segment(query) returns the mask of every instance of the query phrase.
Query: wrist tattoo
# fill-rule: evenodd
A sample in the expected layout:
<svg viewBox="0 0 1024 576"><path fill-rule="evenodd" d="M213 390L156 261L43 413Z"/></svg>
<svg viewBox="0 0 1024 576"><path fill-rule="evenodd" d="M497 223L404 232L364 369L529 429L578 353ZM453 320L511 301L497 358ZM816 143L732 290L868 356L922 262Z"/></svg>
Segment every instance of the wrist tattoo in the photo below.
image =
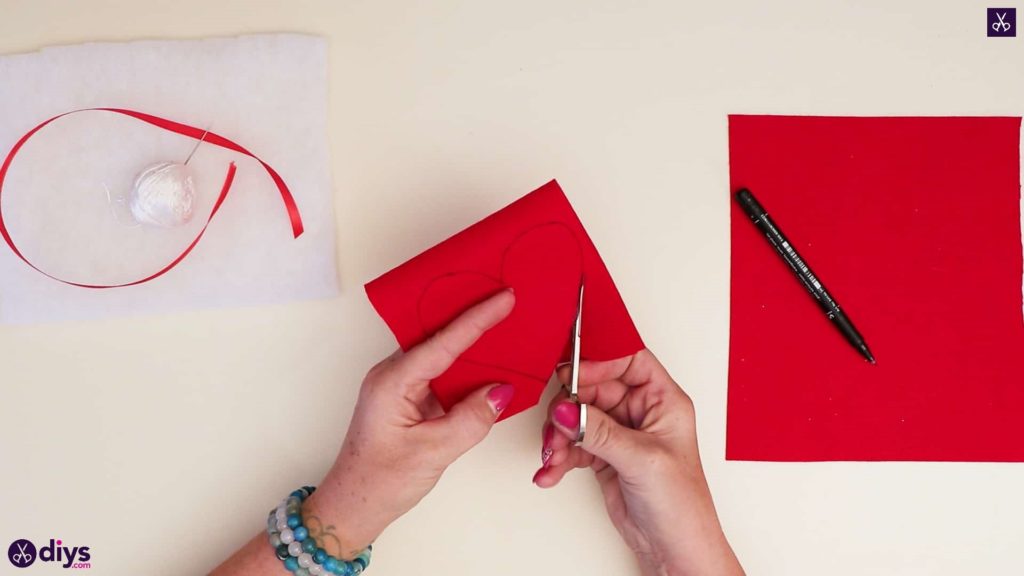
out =
<svg viewBox="0 0 1024 576"><path fill-rule="evenodd" d="M337 534L335 532L337 528L333 525L324 525L323 521L317 516L313 515L309 515L304 518L310 536L312 536L328 554L336 557L345 559L354 558L362 552L362 549L352 549L346 550Z"/></svg>

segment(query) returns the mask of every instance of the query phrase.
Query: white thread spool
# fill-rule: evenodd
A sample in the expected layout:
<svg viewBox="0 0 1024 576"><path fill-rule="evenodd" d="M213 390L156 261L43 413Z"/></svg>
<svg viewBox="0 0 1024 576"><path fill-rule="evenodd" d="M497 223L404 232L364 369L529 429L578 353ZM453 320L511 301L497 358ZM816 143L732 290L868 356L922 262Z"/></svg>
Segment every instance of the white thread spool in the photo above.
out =
<svg viewBox="0 0 1024 576"><path fill-rule="evenodd" d="M186 163L162 162L148 167L137 176L128 200L128 207L133 218L139 223L163 227L176 227L186 223L192 218L195 196L195 190L191 173Z"/></svg>

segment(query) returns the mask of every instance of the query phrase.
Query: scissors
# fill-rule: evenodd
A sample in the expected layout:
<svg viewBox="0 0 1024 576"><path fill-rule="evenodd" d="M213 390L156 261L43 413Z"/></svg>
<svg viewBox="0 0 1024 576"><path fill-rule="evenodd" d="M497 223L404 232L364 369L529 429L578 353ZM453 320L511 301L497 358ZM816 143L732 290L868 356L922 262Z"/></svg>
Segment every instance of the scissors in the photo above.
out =
<svg viewBox="0 0 1024 576"><path fill-rule="evenodd" d="M579 402L578 394L579 388L580 355L581 333L581 326L583 302L584 287L581 281L579 290L578 303L572 338L571 376L569 386L569 399L579 405L580 413L579 426L575 444L579 445L583 440L586 432L587 420L587 405Z"/></svg>
<svg viewBox="0 0 1024 576"><path fill-rule="evenodd" d="M1001 27L1003 32L1009 31L1011 27L1010 23L1004 21L1004 19L1007 15L1007 13L1000 14L996 11L996 15L999 21L999 22L991 24L994 31L999 32Z"/></svg>
<svg viewBox="0 0 1024 576"><path fill-rule="evenodd" d="M16 544L20 552L14 554L11 558L13 563L17 565L27 565L31 563L33 559L32 554L27 551L28 544Z"/></svg>

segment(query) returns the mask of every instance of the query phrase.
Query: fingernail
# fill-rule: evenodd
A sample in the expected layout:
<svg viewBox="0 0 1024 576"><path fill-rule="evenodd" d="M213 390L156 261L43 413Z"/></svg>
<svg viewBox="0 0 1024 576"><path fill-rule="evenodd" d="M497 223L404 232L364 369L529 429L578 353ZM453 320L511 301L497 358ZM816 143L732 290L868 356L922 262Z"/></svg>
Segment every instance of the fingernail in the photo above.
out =
<svg viewBox="0 0 1024 576"><path fill-rule="evenodd" d="M515 291L514 287L510 286L507 286L506 289L508 292L514 294L515 292Z"/></svg>
<svg viewBox="0 0 1024 576"><path fill-rule="evenodd" d="M533 477L532 481L534 484L539 486L538 481L538 480L545 470L545 468L542 468L537 471Z"/></svg>
<svg viewBox="0 0 1024 576"><path fill-rule="evenodd" d="M553 449L551 447L551 443L553 438L554 428L548 423L544 428L542 450L541 454L542 468L547 468L550 459L553 453Z"/></svg>
<svg viewBox="0 0 1024 576"><path fill-rule="evenodd" d="M499 414L508 406L512 399L515 391L514 386L507 384L501 384L491 389L487 394L487 400L495 414Z"/></svg>
<svg viewBox="0 0 1024 576"><path fill-rule="evenodd" d="M573 402L569 401L565 401L557 405L553 413L553 418L558 424L567 429L575 431L579 424L579 406Z"/></svg>

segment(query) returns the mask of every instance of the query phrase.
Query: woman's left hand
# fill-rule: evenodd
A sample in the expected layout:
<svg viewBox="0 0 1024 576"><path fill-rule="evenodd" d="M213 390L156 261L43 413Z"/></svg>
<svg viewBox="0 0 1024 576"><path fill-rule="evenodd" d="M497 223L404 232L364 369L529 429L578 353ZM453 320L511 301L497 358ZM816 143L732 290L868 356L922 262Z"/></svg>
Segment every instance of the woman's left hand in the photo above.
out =
<svg viewBox="0 0 1024 576"><path fill-rule="evenodd" d="M512 399L514 388L507 384L487 385L468 396L445 414L428 385L430 380L439 376L467 349L489 329L503 320L514 307L515 299L511 289L506 289L471 308L428 340L404 354L395 353L371 369L363 382L347 435L334 465L314 494L304 504L304 515L324 525L333 525L335 538L323 538L326 551L340 557L352 557L376 539L387 526L415 506L434 486L447 467L486 436L498 416Z"/></svg>

